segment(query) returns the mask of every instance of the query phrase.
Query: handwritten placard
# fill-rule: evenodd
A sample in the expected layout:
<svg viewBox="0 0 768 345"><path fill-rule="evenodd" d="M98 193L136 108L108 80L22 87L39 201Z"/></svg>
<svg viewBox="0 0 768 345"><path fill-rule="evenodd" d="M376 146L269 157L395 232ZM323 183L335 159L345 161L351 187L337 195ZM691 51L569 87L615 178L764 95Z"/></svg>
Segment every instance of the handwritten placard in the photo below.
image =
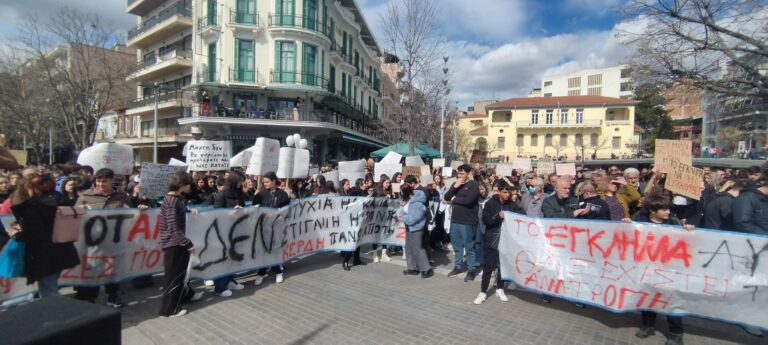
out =
<svg viewBox="0 0 768 345"><path fill-rule="evenodd" d="M513 169L518 170L518 172L522 173L526 173L527 172L532 171L532 166L531 159L529 158L515 158L513 161L512 165Z"/></svg>
<svg viewBox="0 0 768 345"><path fill-rule="evenodd" d="M184 152L190 171L217 171L228 170L231 153L230 141L189 141L184 148Z"/></svg>
<svg viewBox="0 0 768 345"><path fill-rule="evenodd" d="M406 177L410 175L418 177L419 176L421 176L421 167L419 166L404 166L402 169L402 173L403 177Z"/></svg>
<svg viewBox="0 0 768 345"><path fill-rule="evenodd" d="M83 150L78 156L77 164L91 166L96 171L103 168L109 168L117 175L132 175L134 163L133 156L133 148L127 145L115 143L100 143Z"/></svg>
<svg viewBox="0 0 768 345"><path fill-rule="evenodd" d="M555 164L555 170L557 175L562 176L570 176L574 177L576 176L576 172L575 163L562 163L558 164Z"/></svg>
<svg viewBox="0 0 768 345"><path fill-rule="evenodd" d="M677 140L655 139L654 168L659 172L669 172L672 168L672 161L675 160L684 164L692 165L692 142L689 140Z"/></svg>
<svg viewBox="0 0 768 345"><path fill-rule="evenodd" d="M700 199L702 190L704 185L704 170L696 168L690 165L673 159L671 162L668 172L664 188L673 192L696 200Z"/></svg>
<svg viewBox="0 0 768 345"><path fill-rule="evenodd" d="M250 159L246 170L246 174L251 175L263 175L268 172L276 172L279 167L280 155L280 143L278 140L260 137L256 141L255 145L250 149L251 153Z"/></svg>
<svg viewBox="0 0 768 345"><path fill-rule="evenodd" d="M436 158L432 160L432 168L440 168L445 167L446 161L444 158Z"/></svg>
<svg viewBox="0 0 768 345"><path fill-rule="evenodd" d="M339 188L339 174L338 170L334 170L321 174L325 177L326 181L330 181L334 183L335 188Z"/></svg>
<svg viewBox="0 0 768 345"><path fill-rule="evenodd" d="M514 169L512 164L501 164L501 163L496 165L496 176L502 177L503 176L511 176Z"/></svg>
<svg viewBox="0 0 768 345"><path fill-rule="evenodd" d="M550 158L543 158L537 162L537 174L542 175L548 175L552 174L556 172L555 165L554 161Z"/></svg>
<svg viewBox="0 0 768 345"><path fill-rule="evenodd" d="M392 188L392 192L395 193L400 193L401 191L401 189L402 183L393 183L391 184Z"/></svg>
<svg viewBox="0 0 768 345"><path fill-rule="evenodd" d="M177 166L161 164L156 164L144 162L141 166L140 176L141 180L140 187L140 195L143 197L162 197L167 193L169 184L174 174L179 171L187 171L187 166Z"/></svg>
<svg viewBox="0 0 768 345"><path fill-rule="evenodd" d="M364 168L365 168L365 160L356 160L354 161L345 161L339 162L338 171L339 169L339 179L341 180L348 179L353 186L356 180L364 178L365 176Z"/></svg>

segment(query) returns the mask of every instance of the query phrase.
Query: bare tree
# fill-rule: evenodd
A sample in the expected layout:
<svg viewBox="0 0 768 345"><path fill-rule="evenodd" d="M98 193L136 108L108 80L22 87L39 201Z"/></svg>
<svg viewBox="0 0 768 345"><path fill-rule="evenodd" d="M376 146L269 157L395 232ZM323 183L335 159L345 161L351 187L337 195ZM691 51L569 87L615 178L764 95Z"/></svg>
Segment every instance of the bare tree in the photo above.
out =
<svg viewBox="0 0 768 345"><path fill-rule="evenodd" d="M759 71L768 58L768 16L764 2L751 0L661 0L657 1L633 0L623 7L625 14L636 19L632 29L622 32L618 35L625 43L637 45L638 53L632 61L633 73L662 80L676 80L724 95L753 98L768 97L768 75ZM724 67L730 67L730 72L722 73ZM632 31L638 27L645 28L639 31Z"/></svg>
<svg viewBox="0 0 768 345"><path fill-rule="evenodd" d="M465 160L469 158L474 148L474 144L473 139L466 129L458 128L455 133L456 133L456 141L455 145L456 149L456 154L464 158Z"/></svg>
<svg viewBox="0 0 768 345"><path fill-rule="evenodd" d="M557 142L553 141L552 145L550 145L556 152L556 157L554 158L559 159L560 155L561 152L565 151L566 148L568 148L568 141L557 140Z"/></svg>
<svg viewBox="0 0 768 345"><path fill-rule="evenodd" d="M383 27L384 39L390 49L400 60L403 65L404 71L402 109L408 121L407 125L407 136L409 143L409 151L413 154L416 141L420 141L433 135L435 127L434 109L439 107L430 107L428 100L431 94L429 72L438 56L438 7L434 0L394 0L389 2L388 6L380 19ZM422 88L422 92L417 92L417 88Z"/></svg>
<svg viewBox="0 0 768 345"><path fill-rule="evenodd" d="M607 138L600 138L595 142L590 142L589 148L592 152L592 157L597 157L597 153L601 150L607 148L609 145L609 139Z"/></svg>
<svg viewBox="0 0 768 345"><path fill-rule="evenodd" d="M55 124L63 129L70 142L80 149L91 145L94 140L95 130L101 115L117 104L127 102L128 98L135 92L125 80L130 71L135 68L135 54L125 51L115 51L110 46L118 40L112 28L98 14L86 14L72 8L63 7L44 20L34 16L26 18L18 27L20 34L11 44L12 48L24 55L28 61L21 74L32 68L40 71L41 87L50 93L49 111L56 114L52 119Z"/></svg>

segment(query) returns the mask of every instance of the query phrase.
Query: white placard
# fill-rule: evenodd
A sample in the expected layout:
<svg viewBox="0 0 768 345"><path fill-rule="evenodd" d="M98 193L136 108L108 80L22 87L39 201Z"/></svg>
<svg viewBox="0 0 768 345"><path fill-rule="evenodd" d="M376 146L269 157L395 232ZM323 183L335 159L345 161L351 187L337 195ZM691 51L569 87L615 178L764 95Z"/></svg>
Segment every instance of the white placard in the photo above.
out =
<svg viewBox="0 0 768 345"><path fill-rule="evenodd" d="M421 186L425 187L430 184L433 184L434 182L433 176L431 175L424 175L419 177L420 183Z"/></svg>
<svg viewBox="0 0 768 345"><path fill-rule="evenodd" d="M171 165L147 163L146 162L141 165L140 179L141 177L140 190L140 195L150 197L162 197L167 193L169 184L174 174L179 171L187 171L187 166L175 166Z"/></svg>
<svg viewBox="0 0 768 345"><path fill-rule="evenodd" d="M512 163L512 167L520 172L524 173L529 172L533 170L532 167L531 159L529 158L515 158Z"/></svg>
<svg viewBox="0 0 768 345"><path fill-rule="evenodd" d="M432 173L430 167L431 166L426 165L422 165L421 168L421 175L423 176L428 175L432 175Z"/></svg>
<svg viewBox="0 0 768 345"><path fill-rule="evenodd" d="M556 174L560 176L570 176L575 177L576 175L575 163L561 163L559 164L555 164L555 166Z"/></svg>
<svg viewBox="0 0 768 345"><path fill-rule="evenodd" d="M537 174L540 175L549 175L555 173L555 164L553 160L549 159L543 159L538 161L537 166Z"/></svg>
<svg viewBox="0 0 768 345"><path fill-rule="evenodd" d="M334 184L335 188L340 188L339 183L339 174L338 170L335 170L321 174L325 177L326 181L332 181Z"/></svg>
<svg viewBox="0 0 768 345"><path fill-rule="evenodd" d="M496 176L501 177L507 176L511 176L512 172L514 169L512 164L497 164L495 170L496 168Z"/></svg>
<svg viewBox="0 0 768 345"><path fill-rule="evenodd" d="M402 167L399 162L394 164L382 162L376 162L374 168L374 172L373 177L375 182L380 182L380 178L382 174L386 174L390 179L394 176L394 174L401 171Z"/></svg>
<svg viewBox="0 0 768 345"><path fill-rule="evenodd" d="M405 161L405 165L408 166L421 166L425 165L421 157L417 156L408 156Z"/></svg>
<svg viewBox="0 0 768 345"><path fill-rule="evenodd" d="M190 171L223 171L229 169L229 162L231 155L231 143L228 141L190 141L185 145L183 154L185 155Z"/></svg>
<svg viewBox="0 0 768 345"><path fill-rule="evenodd" d="M341 180L348 179L353 186L357 179L364 178L365 174L364 172L365 160L357 160L355 161L347 161L339 162L339 179Z"/></svg>
<svg viewBox="0 0 768 345"><path fill-rule="evenodd" d="M173 158L172 157L169 161L168 165L177 166L183 166L188 167L188 165L184 162L180 160Z"/></svg>
<svg viewBox="0 0 768 345"><path fill-rule="evenodd" d="M308 176L309 156L309 151L305 149L298 149L290 147L283 147L279 149L278 167L276 174L278 178L305 178Z"/></svg>
<svg viewBox="0 0 768 345"><path fill-rule="evenodd" d="M115 175L132 175L134 163L133 156L133 149L131 146L117 143L100 143L83 150L77 157L77 164L91 166L95 172L103 168L108 168L112 170Z"/></svg>
<svg viewBox="0 0 768 345"><path fill-rule="evenodd" d="M280 157L280 141L261 137L257 139L255 144L252 148L252 153L246 170L246 174L251 175L263 175L269 172L275 172L278 170Z"/></svg>
<svg viewBox="0 0 768 345"><path fill-rule="evenodd" d="M230 167L246 167L251 158L252 154L251 148L249 148L245 150L240 152L230 159Z"/></svg>
<svg viewBox="0 0 768 345"><path fill-rule="evenodd" d="M450 167L443 167L442 170L442 176L447 177L451 177L453 174L453 169Z"/></svg>
<svg viewBox="0 0 768 345"><path fill-rule="evenodd" d="M403 156L393 151L389 151L385 156L380 162L380 163L395 164L402 164L400 163L401 161Z"/></svg>
<svg viewBox="0 0 768 345"><path fill-rule="evenodd" d="M445 167L446 161L444 158L436 158L432 160L432 168L438 168Z"/></svg>

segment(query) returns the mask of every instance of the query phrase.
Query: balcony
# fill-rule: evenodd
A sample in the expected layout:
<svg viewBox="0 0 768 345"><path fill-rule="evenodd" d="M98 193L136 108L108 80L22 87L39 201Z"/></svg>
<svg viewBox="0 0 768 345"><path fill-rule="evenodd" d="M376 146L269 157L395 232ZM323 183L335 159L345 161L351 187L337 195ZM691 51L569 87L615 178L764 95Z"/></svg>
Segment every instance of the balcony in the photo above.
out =
<svg viewBox="0 0 768 345"><path fill-rule="evenodd" d="M143 16L167 1L168 0L127 0L127 6L126 11L131 14L139 16Z"/></svg>
<svg viewBox="0 0 768 345"><path fill-rule="evenodd" d="M270 31L277 32L283 31L287 33L290 32L301 34L308 34L321 37L331 43L332 39L329 26L323 26L321 21L313 18L289 15L280 15L270 14L268 18L268 27Z"/></svg>
<svg viewBox="0 0 768 345"><path fill-rule="evenodd" d="M270 84L294 85L298 88L312 87L328 90L329 84L328 79L320 75L308 73L296 72L290 72L270 71Z"/></svg>
<svg viewBox="0 0 768 345"><path fill-rule="evenodd" d="M246 84L253 85L259 85L259 75L258 70L233 69L232 69L229 69L229 79L230 83Z"/></svg>
<svg viewBox="0 0 768 345"><path fill-rule="evenodd" d="M206 84L218 83L219 81L219 77L217 72L213 71L213 72L205 70L202 72L198 72L196 75L196 84L203 84L208 83Z"/></svg>
<svg viewBox="0 0 768 345"><path fill-rule="evenodd" d="M165 9L155 16L151 17L135 28L128 31L127 38L128 38L127 45L133 47L146 48L178 33L181 31L192 27L192 12L185 2L180 2L175 5Z"/></svg>
<svg viewBox="0 0 768 345"><path fill-rule="evenodd" d="M258 13L250 13L236 10L232 10L230 13L230 27L236 30L241 29L255 31L260 27Z"/></svg>
<svg viewBox="0 0 768 345"><path fill-rule="evenodd" d="M606 126L630 126L632 125L631 121L627 120L606 120Z"/></svg>
<svg viewBox="0 0 768 345"><path fill-rule="evenodd" d="M150 114L154 111L155 105L155 97L151 95L149 96L129 101L128 106L128 110L126 111L126 115L145 115ZM159 94L157 98L158 110L159 111L167 110L177 108L181 108L182 104L182 91L177 90Z"/></svg>
<svg viewBox="0 0 768 345"><path fill-rule="evenodd" d="M198 19L197 28L198 32L203 40L208 43L214 40L221 32L218 19L216 16L205 16Z"/></svg>
<svg viewBox="0 0 768 345"><path fill-rule="evenodd" d="M132 73L127 79L133 81L142 81L155 80L162 76L190 69L192 68L192 51L180 49L173 49L163 53L163 54L139 63L138 70Z"/></svg>
<svg viewBox="0 0 768 345"><path fill-rule="evenodd" d="M564 123L555 122L547 124L541 121L537 123L532 123L529 121L516 121L516 128L585 128L602 127L602 120L585 120L580 122L573 121L569 121Z"/></svg>

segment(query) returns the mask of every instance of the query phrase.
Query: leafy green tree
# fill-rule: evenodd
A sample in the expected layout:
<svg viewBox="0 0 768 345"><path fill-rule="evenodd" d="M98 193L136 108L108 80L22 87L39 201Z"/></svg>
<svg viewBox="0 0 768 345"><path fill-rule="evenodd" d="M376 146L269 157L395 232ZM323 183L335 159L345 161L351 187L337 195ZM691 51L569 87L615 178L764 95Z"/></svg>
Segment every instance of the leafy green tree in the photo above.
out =
<svg viewBox="0 0 768 345"><path fill-rule="evenodd" d="M653 152L655 147L655 139L674 139L675 135L672 124L672 120L665 107L666 103L666 99L663 93L663 86L653 83L643 83L635 89L635 97L639 102L636 107L636 122L644 131L645 135L643 148L649 152Z"/></svg>

